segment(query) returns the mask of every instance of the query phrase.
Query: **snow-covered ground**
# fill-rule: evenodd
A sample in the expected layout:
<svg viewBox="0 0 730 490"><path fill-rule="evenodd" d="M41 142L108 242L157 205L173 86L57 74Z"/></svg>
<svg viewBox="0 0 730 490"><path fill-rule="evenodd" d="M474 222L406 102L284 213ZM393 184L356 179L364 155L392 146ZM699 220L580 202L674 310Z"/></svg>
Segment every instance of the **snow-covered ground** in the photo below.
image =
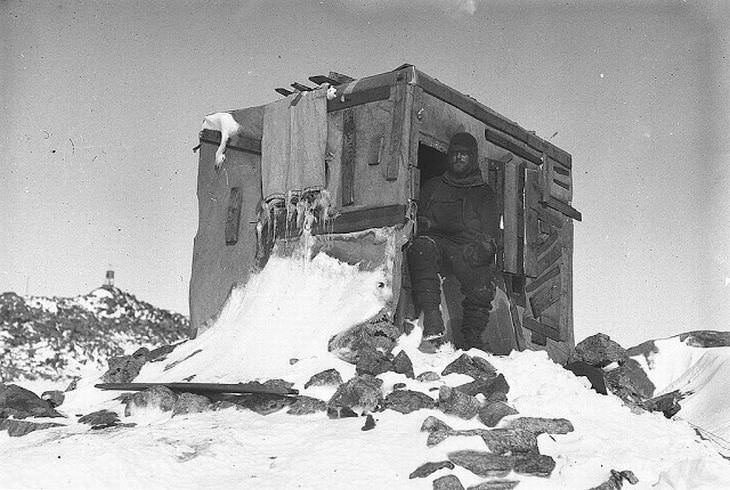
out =
<svg viewBox="0 0 730 490"><path fill-rule="evenodd" d="M265 416L246 410L233 409L176 416L152 410L122 419L137 426L93 430L76 422L76 416L104 408L124 413L117 393L95 390L98 375L85 377L58 409L70 418L61 420L67 426L34 432L16 439L0 432L0 488L347 488L431 488L432 479L452 472L466 487L485 480L462 468L442 469L425 479L408 479L409 473L427 461L444 461L448 452L459 449L487 450L481 437L452 437L432 448L426 446L427 434L418 430L426 416L434 415L456 429L485 428L476 418L468 422L436 410L419 410L406 415L391 410L375 413L376 428L363 432L364 417L330 420L324 412L296 417L281 411ZM335 387L303 387L313 374L335 367L346 381L354 375L354 367L327 352L328 337L378 312L391 295L384 270L362 271L321 254L311 262L275 257L245 288L235 291L216 324L196 339L176 348L165 361L147 364L136 381L179 381L194 374L194 381L234 382L279 377L295 383L300 393L326 400L334 393ZM617 397L597 395L587 382L550 361L543 352L522 352L500 357L473 350L469 354L483 356L505 376L509 384L508 402L524 416L561 417L570 420L576 430L566 435L539 435L540 452L554 457L556 466L549 479L512 474L507 478L521 481L518 489L586 489L606 481L611 469L633 471L640 481L633 489L730 489L730 463L719 455L713 443L700 439L691 425L684 420L668 420L658 413L633 414ZM664 355L674 344L661 345L649 372L660 390L691 386L697 393L683 402L681 414L702 417L708 430L727 428L728 412L717 389L727 389L727 350L696 352L673 346L686 357L674 361ZM396 349L407 351L416 372L439 371L462 353L447 346L432 356L418 351L420 328L415 328L410 336L402 336ZM438 381L421 382L390 372L381 375L385 394L398 382L436 398L434 387L472 381L464 375L451 374Z"/></svg>

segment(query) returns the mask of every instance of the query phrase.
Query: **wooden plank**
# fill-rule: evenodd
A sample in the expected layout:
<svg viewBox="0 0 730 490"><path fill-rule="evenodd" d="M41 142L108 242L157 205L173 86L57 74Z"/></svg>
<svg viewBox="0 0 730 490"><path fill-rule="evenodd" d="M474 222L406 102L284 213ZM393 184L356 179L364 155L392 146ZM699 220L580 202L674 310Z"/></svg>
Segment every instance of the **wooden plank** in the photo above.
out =
<svg viewBox="0 0 730 490"><path fill-rule="evenodd" d="M239 135L240 136L234 136L228 143L227 148L260 155L261 153L261 140ZM205 129L200 132L199 140L203 142L219 145L221 140L221 133L218 131Z"/></svg>
<svg viewBox="0 0 730 490"><path fill-rule="evenodd" d="M342 84L351 82L355 80L356 79L350 76L333 71L330 71L328 77L329 78L335 80L338 84Z"/></svg>
<svg viewBox="0 0 730 490"><path fill-rule="evenodd" d="M290 84L290 85L298 91L304 92L313 90L313 88L298 82L294 82Z"/></svg>
<svg viewBox="0 0 730 490"><path fill-rule="evenodd" d="M553 242L557 244L549 249L548 253L547 253L538 259L537 269L538 275L542 274L546 270L562 257L562 247L560 243Z"/></svg>
<svg viewBox="0 0 730 490"><path fill-rule="evenodd" d="M343 129L342 142L341 165L341 205L346 206L354 204L355 198L355 185L354 180L356 157L356 132L354 112L354 108L350 108L343 112Z"/></svg>
<svg viewBox="0 0 730 490"><path fill-rule="evenodd" d="M553 246L559 237L559 233L557 231L553 231L549 236L543 243L538 246L537 250L538 256L542 255L544 253Z"/></svg>
<svg viewBox="0 0 730 490"><path fill-rule="evenodd" d="M357 91L350 94L338 96L334 99L327 101L327 111L332 112L363 104L376 101L389 99L390 95L390 86L380 86L361 91Z"/></svg>
<svg viewBox="0 0 730 490"><path fill-rule="evenodd" d="M558 229L561 229L564 225L564 219L561 217L553 214L550 209L545 208L541 200L538 204L531 208L537 215L539 219L549 224Z"/></svg>
<svg viewBox="0 0 730 490"><path fill-rule="evenodd" d="M559 330L544 323L542 323L531 317L525 316L523 319L523 323L524 327L532 331L540 334L555 341L560 342L563 340Z"/></svg>
<svg viewBox="0 0 730 490"><path fill-rule="evenodd" d="M570 185L567 183L565 183L556 179L553 179L553 183L567 190L570 190Z"/></svg>
<svg viewBox="0 0 730 490"><path fill-rule="evenodd" d="M314 225L313 234L340 233L346 233L374 228L399 225L403 224L406 219L406 205L397 204L385 206L351 210L344 209L334 218L327 223Z"/></svg>
<svg viewBox="0 0 730 490"><path fill-rule="evenodd" d="M560 273L560 266L557 266L548 272L526 285L525 290L529 293L535 290L548 281L554 277L558 276Z"/></svg>
<svg viewBox="0 0 730 490"><path fill-rule="evenodd" d="M407 99L406 94L406 84L401 82L396 85L393 103L392 120L389 149L387 156L387 163L384 170L384 176L386 180L391 181L397 180L399 169L403 162L403 133L406 122Z"/></svg>
<svg viewBox="0 0 730 490"><path fill-rule="evenodd" d="M530 330L531 334L531 342L537 345L544 346L548 345L547 344L547 337L542 333L538 331Z"/></svg>
<svg viewBox="0 0 730 490"><path fill-rule="evenodd" d="M559 165L555 165L553 169L555 173L565 176L569 176L570 175L570 171L567 169L566 169Z"/></svg>
<svg viewBox="0 0 730 490"><path fill-rule="evenodd" d="M278 395L297 395L299 390L282 388L280 387L270 386L257 382L231 384L213 383L192 383L176 382L168 383L162 382L160 383L101 383L93 386L102 390L133 391L142 391L157 386L163 386L173 391L195 393L221 393L252 394L256 393Z"/></svg>
<svg viewBox="0 0 730 490"><path fill-rule="evenodd" d="M485 139L491 143L512 153L517 156L526 160L538 166L542 165L541 154L535 151L505 134L489 128L484 129Z"/></svg>
<svg viewBox="0 0 730 490"><path fill-rule="evenodd" d="M418 156L420 140L420 131L422 123L423 105L423 89L414 86L412 94L409 142L408 165L408 174L409 184L408 197L417 202L420 192L420 171L418 167Z"/></svg>
<svg viewBox="0 0 730 490"><path fill-rule="evenodd" d="M561 284L559 276L557 280L553 280L544 287L530 297L529 301L532 311L534 317L540 317L545 310L560 300L561 290Z"/></svg>
<svg viewBox="0 0 730 490"><path fill-rule="evenodd" d="M438 81L422 72L416 71L416 84L422 87L426 92L443 101L456 107L486 124L492 128L500 131L525 144L538 153L543 153L556 160L565 167L571 168L572 164L571 157L568 153L524 129L471 98Z"/></svg>
<svg viewBox="0 0 730 490"><path fill-rule="evenodd" d="M517 160L513 160L505 164L504 171L504 212L503 216L504 220L504 271L508 273L517 275L522 274L522 262L520 252L520 216L522 212L522 201L520 189L520 177L519 172L520 166Z"/></svg>
<svg viewBox="0 0 730 490"><path fill-rule="evenodd" d="M242 193L240 187L233 187L230 191L228 202L226 222L224 232L226 245L233 245L238 242L240 219L242 204Z"/></svg>
<svg viewBox="0 0 730 490"><path fill-rule="evenodd" d="M321 85L325 83L329 83L331 85L338 85L345 82L340 82L333 78L323 75L316 75L308 77L310 81L318 85Z"/></svg>
<svg viewBox="0 0 730 490"><path fill-rule="evenodd" d="M562 202L558 200L551 196L546 201L542 201L542 204L555 210L577 221L582 221L582 214L574 208L568 204Z"/></svg>
<svg viewBox="0 0 730 490"><path fill-rule="evenodd" d="M280 88L275 88L274 91L285 97L290 95L294 93L294 92L284 88L278 87Z"/></svg>

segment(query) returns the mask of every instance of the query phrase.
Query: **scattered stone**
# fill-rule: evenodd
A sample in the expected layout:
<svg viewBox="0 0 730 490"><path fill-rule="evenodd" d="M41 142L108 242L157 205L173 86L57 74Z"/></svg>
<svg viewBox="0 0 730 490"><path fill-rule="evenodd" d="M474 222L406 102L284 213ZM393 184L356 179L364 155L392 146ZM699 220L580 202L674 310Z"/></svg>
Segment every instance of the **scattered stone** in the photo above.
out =
<svg viewBox="0 0 730 490"><path fill-rule="evenodd" d="M135 393L127 399L125 409L125 416L128 417L132 415L141 408L155 408L164 412L173 410L177 396L168 388L161 385L156 385L143 391Z"/></svg>
<svg viewBox="0 0 730 490"><path fill-rule="evenodd" d="M164 345L154 349L149 353L148 358L149 362L158 362L162 361L166 359L167 355L173 351L177 345Z"/></svg>
<svg viewBox="0 0 730 490"><path fill-rule="evenodd" d="M399 382L401 383L395 383L393 387L394 390L398 390L406 387L406 383L405 383Z"/></svg>
<svg viewBox="0 0 730 490"><path fill-rule="evenodd" d="M50 422L40 423L14 419L5 419L0 422L0 430L7 430L10 437L20 437L37 430L43 430L48 428L64 426L61 424Z"/></svg>
<svg viewBox="0 0 730 490"><path fill-rule="evenodd" d="M114 426L120 423L119 415L115 412L104 409L90 413L79 418L77 422L89 425L95 430Z"/></svg>
<svg viewBox="0 0 730 490"><path fill-rule="evenodd" d="M374 376L390 371L394 371L394 365L392 361L388 359L388 356L384 353L378 350L369 347L360 350L356 364L356 374L361 375L366 374Z"/></svg>
<svg viewBox="0 0 730 490"><path fill-rule="evenodd" d="M282 379L276 378L278 379L271 379L264 382L263 385L264 387L278 390L284 392L288 391L293 387L294 383L286 381Z"/></svg>
<svg viewBox="0 0 730 490"><path fill-rule="evenodd" d="M366 412L372 412L382 404L383 396L381 389L383 381L373 376L367 374L354 377L338 387L338 388L327 404L328 408L339 408L346 407L353 410L357 409Z"/></svg>
<svg viewBox="0 0 730 490"><path fill-rule="evenodd" d="M128 383L133 381L139 373L143 365L148 362L150 353L148 349L141 347L131 355L111 358L108 362L109 369L101 377L102 381L106 383Z"/></svg>
<svg viewBox="0 0 730 490"><path fill-rule="evenodd" d="M677 389L675 391L661 395L657 397L644 401L642 405L645 409L652 412L659 411L663 413L666 418L671 418L682 409L679 403L684 397Z"/></svg>
<svg viewBox="0 0 730 490"><path fill-rule="evenodd" d="M300 395L302 396L297 396L295 400L290 407L287 413L293 415L303 415L326 411L326 402L316 398Z"/></svg>
<svg viewBox="0 0 730 490"><path fill-rule="evenodd" d="M218 411L223 410L230 408L240 408L236 404L228 400L219 400L212 403L210 408L214 411Z"/></svg>
<svg viewBox="0 0 730 490"><path fill-rule="evenodd" d="M470 429L466 430L450 430L446 431L442 430L438 430L430 433L427 439L427 447L432 447L438 444L444 440L451 436L482 436L482 433L487 431L484 429Z"/></svg>
<svg viewBox="0 0 730 490"><path fill-rule="evenodd" d="M607 366L613 362L622 363L628 356L626 350L608 336L602 333L598 333L585 339L576 345L572 361L582 361L592 366L601 368Z"/></svg>
<svg viewBox="0 0 730 490"><path fill-rule="evenodd" d="M435 408L436 402L433 398L421 392L409 390L396 390L387 395L384 401L385 408L389 408L403 414L407 414L420 409L430 409Z"/></svg>
<svg viewBox="0 0 730 490"><path fill-rule="evenodd" d="M47 402L52 409L61 405L65 399L64 392L57 390L49 390L51 391L46 391L41 394L41 399Z"/></svg>
<svg viewBox="0 0 730 490"><path fill-rule="evenodd" d="M29 417L62 417L62 415L52 408L50 404L31 391L14 384L4 384L0 383L0 418L14 417L16 419L23 419Z"/></svg>
<svg viewBox="0 0 730 490"><path fill-rule="evenodd" d="M316 374L311 377L304 386L305 390L311 386L340 386L343 382L339 372L335 368L329 369Z"/></svg>
<svg viewBox="0 0 730 490"><path fill-rule="evenodd" d="M510 388L505 378L501 373L495 377L490 379L473 381L456 387L455 389L472 396L480 393L484 395L487 401L506 401L507 399L506 394L509 392Z"/></svg>
<svg viewBox="0 0 730 490"><path fill-rule="evenodd" d="M478 414L479 420L488 427L495 427L505 416L518 414L518 411L503 401L495 401L484 406L479 409Z"/></svg>
<svg viewBox="0 0 730 490"><path fill-rule="evenodd" d="M468 487L467 490L511 490L515 488L519 483L519 481L509 480L490 480Z"/></svg>
<svg viewBox="0 0 730 490"><path fill-rule="evenodd" d="M400 351L393 360L394 372L401 374L403 374L408 378L414 379L414 374L412 362L408 355L407 355L405 351Z"/></svg>
<svg viewBox="0 0 730 490"><path fill-rule="evenodd" d="M480 404L478 400L474 397L461 392L448 386L441 386L439 390L439 398L438 407L443 413L455 415L463 419L468 420L472 418L477 414Z"/></svg>
<svg viewBox="0 0 730 490"><path fill-rule="evenodd" d="M513 429L493 429L491 430L484 430L480 433L482 438L492 453L503 455L508 453L512 454L521 453L539 453L536 435L532 431Z"/></svg>
<svg viewBox="0 0 730 490"><path fill-rule="evenodd" d="M437 373L433 371L427 371L420 374L415 379L421 382L428 382L437 381L441 379L441 378L438 373Z"/></svg>
<svg viewBox="0 0 730 490"><path fill-rule="evenodd" d="M447 475L436 479L433 482L433 490L465 490L459 479L454 475Z"/></svg>
<svg viewBox="0 0 730 490"><path fill-rule="evenodd" d="M598 486L591 488L590 490L622 490L624 479L632 485L636 485L639 481L637 477L636 477L631 470L619 471L612 469L610 478L605 482Z"/></svg>
<svg viewBox="0 0 730 490"><path fill-rule="evenodd" d="M290 365L293 365L297 363L298 361L299 363L299 359L295 358L290 358L289 361Z"/></svg>
<svg viewBox="0 0 730 490"><path fill-rule="evenodd" d="M202 395L184 392L180 394L174 404L173 411L173 416L194 413L200 413L210 409L211 401L210 399Z"/></svg>
<svg viewBox="0 0 730 490"><path fill-rule="evenodd" d="M354 417L358 417L357 413L356 413L351 409L347 407L328 407L327 410L327 414L330 419L349 418Z"/></svg>
<svg viewBox="0 0 730 490"><path fill-rule="evenodd" d="M442 371L441 375L444 376L454 373L469 375L476 380L484 380L494 378L497 374L496 369L484 359L476 356L473 358L466 354L462 354L461 356L452 362Z"/></svg>
<svg viewBox="0 0 730 490"><path fill-rule="evenodd" d="M452 429L450 426L436 417L432 416L428 416L422 424L420 431L424 432L447 431L451 431Z"/></svg>
<svg viewBox="0 0 730 490"><path fill-rule="evenodd" d="M247 408L261 415L268 415L279 411L292 404L294 400L288 397L273 394L263 393L255 393L241 396L236 402L239 406Z"/></svg>
<svg viewBox="0 0 730 490"><path fill-rule="evenodd" d="M544 433L553 434L566 434L574 430L572 423L568 420L563 418L550 418L528 417L520 417L509 422L506 428L529 431L537 435Z"/></svg>
<svg viewBox="0 0 730 490"><path fill-rule="evenodd" d="M653 396L655 387L637 361L628 357L619 367L610 371L606 375L606 382L610 391L629 405L640 405L644 400Z"/></svg>
<svg viewBox="0 0 730 490"><path fill-rule="evenodd" d="M507 475L513 469L515 462L515 457L497 455L489 452L470 450L460 450L448 454L449 460L455 464L463 467L475 474L481 476L490 477L494 476L503 477Z"/></svg>
<svg viewBox="0 0 730 490"><path fill-rule="evenodd" d="M409 475L409 479L424 478L441 469L445 468L450 469L454 469L454 464L447 460L446 461L434 462L429 462L425 463L420 466Z"/></svg>
<svg viewBox="0 0 730 490"><path fill-rule="evenodd" d="M517 473L543 477L549 477L554 469L556 464L553 458L547 455L543 455L536 453L528 453L526 454L520 454L515 457L514 471Z"/></svg>
<svg viewBox="0 0 730 490"><path fill-rule="evenodd" d="M74 376L71 381L64 391L65 392L69 392L74 390L77 388L78 382L78 381L82 378L78 376Z"/></svg>
<svg viewBox="0 0 730 490"><path fill-rule="evenodd" d="M693 331L685 333L679 335L679 340L689 346L705 348L722 347L730 346L730 332L726 331L720 331L703 330L699 331Z"/></svg>
<svg viewBox="0 0 730 490"><path fill-rule="evenodd" d="M367 414L366 420L364 426L360 429L363 431L367 431L371 430L376 427L375 421L372 415L371 414Z"/></svg>
<svg viewBox="0 0 730 490"><path fill-rule="evenodd" d="M585 377L590 381L592 389L598 393L605 395L607 394L605 378L605 372L600 368L590 365L583 361L576 361L565 364L564 368L572 372L577 376L581 376Z"/></svg>
<svg viewBox="0 0 730 490"><path fill-rule="evenodd" d="M347 362L354 364L358 362L359 354L362 350L373 349L385 354L390 353L401 333L398 327L393 324L387 311L383 310L369 320L354 326L332 337L328 344L328 350Z"/></svg>

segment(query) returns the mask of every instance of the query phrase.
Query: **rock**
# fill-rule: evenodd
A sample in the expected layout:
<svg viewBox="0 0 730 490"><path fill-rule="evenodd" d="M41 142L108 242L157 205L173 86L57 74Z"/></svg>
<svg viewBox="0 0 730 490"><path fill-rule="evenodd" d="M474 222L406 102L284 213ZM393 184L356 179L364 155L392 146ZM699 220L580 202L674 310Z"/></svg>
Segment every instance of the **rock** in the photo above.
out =
<svg viewBox="0 0 730 490"><path fill-rule="evenodd" d="M327 410L327 414L330 419L347 418L358 417L358 414L348 407L328 407Z"/></svg>
<svg viewBox="0 0 730 490"><path fill-rule="evenodd" d="M368 374L354 377L338 387L338 388L327 404L328 408L341 408L346 407L355 410L360 410L364 412L370 412L375 410L383 403L383 395L381 389L383 381Z"/></svg>
<svg viewBox="0 0 730 490"><path fill-rule="evenodd" d="M705 348L722 347L730 346L730 332L726 331L720 331L703 330L699 331L693 331L681 334L679 336L680 341L689 346Z"/></svg>
<svg viewBox="0 0 730 490"><path fill-rule="evenodd" d="M302 396L297 396L295 400L289 408L287 413L293 415L303 415L326 411L326 403L322 400L316 398L300 395Z"/></svg>
<svg viewBox="0 0 730 490"><path fill-rule="evenodd" d="M299 359L295 358L290 358L289 361L290 365L293 365L297 363L298 361L299 363Z"/></svg>
<svg viewBox="0 0 730 490"><path fill-rule="evenodd" d="M375 421L372 415L371 414L367 414L366 420L364 426L360 429L363 431L367 431L371 430L376 427Z"/></svg>
<svg viewBox="0 0 730 490"><path fill-rule="evenodd" d="M48 428L64 426L61 424L49 422L41 423L12 419L5 419L0 422L0 430L7 430L10 437L20 437L34 431L47 429Z"/></svg>
<svg viewBox="0 0 730 490"><path fill-rule="evenodd" d="M655 387L637 361L628 357L619 367L610 371L606 375L606 382L610 391L629 405L640 405L644 400L652 397L655 389Z"/></svg>
<svg viewBox="0 0 730 490"><path fill-rule="evenodd" d="M490 480L468 487L467 490L511 490L515 488L519 483L519 481L509 480Z"/></svg>
<svg viewBox="0 0 730 490"><path fill-rule="evenodd" d="M518 414L518 411L503 401L495 401L484 406L479 409L478 414L479 420L488 427L495 427L503 417L510 415Z"/></svg>
<svg viewBox="0 0 730 490"><path fill-rule="evenodd" d="M598 333L583 340L576 346L571 361L582 361L592 366L602 368L614 362L620 363L629 357L626 350L617 343L611 340L609 336L602 333Z"/></svg>
<svg viewBox="0 0 730 490"><path fill-rule="evenodd" d="M81 378L82 377L76 376L74 377L73 377L69 384L64 391L65 392L69 392L74 390L77 388L78 382Z"/></svg>
<svg viewBox="0 0 730 490"><path fill-rule="evenodd" d="M47 402L52 409L61 405L65 399L65 395L64 392L57 390L49 390L51 391L46 391L41 394L41 399Z"/></svg>
<svg viewBox="0 0 730 490"><path fill-rule="evenodd" d="M177 345L164 345L153 349L150 353L149 351L148 360L150 362L158 362L164 360L170 352L171 352L175 349Z"/></svg>
<svg viewBox="0 0 730 490"><path fill-rule="evenodd" d="M169 389L160 385L156 385L143 391L135 393L127 399L125 409L125 416L128 417L139 411L139 409L151 408L155 408L165 412L173 410L177 396Z"/></svg>
<svg viewBox="0 0 730 490"><path fill-rule="evenodd" d="M393 362L389 360L387 355L380 351L369 347L360 350L356 364L356 374L361 375L366 374L374 376L390 371L394 370Z"/></svg>
<svg viewBox="0 0 730 490"><path fill-rule="evenodd" d="M532 431L513 429L495 429L491 430L484 430L480 433L482 438L491 452L502 455L508 453L514 454L519 453L538 453L538 445L536 436Z"/></svg>
<svg viewBox="0 0 730 490"><path fill-rule="evenodd" d="M623 471L612 470L610 478L605 482L598 486L591 488L590 490L622 490L624 480L633 485L637 484L639 481L632 471L627 470Z"/></svg>
<svg viewBox="0 0 730 490"><path fill-rule="evenodd" d="M434 431L430 433L427 439L427 447L432 447L438 444L446 439L451 436L482 436L484 432L488 431L484 429L469 429L467 430L440 430Z"/></svg>
<svg viewBox="0 0 730 490"><path fill-rule="evenodd" d="M210 409L211 403L210 399L202 395L184 392L180 394L174 404L173 411L173 416L194 413L200 413Z"/></svg>
<svg viewBox="0 0 730 490"><path fill-rule="evenodd" d="M644 409L652 412L659 411L663 413L666 418L671 418L682 409L678 402L684 398L684 395L679 392L679 390L675 390L675 391L661 395L657 397L644 401L642 405Z"/></svg>
<svg viewBox="0 0 730 490"><path fill-rule="evenodd" d="M406 384L401 382L400 383L396 383L393 385L393 389L396 390L402 389L406 387Z"/></svg>
<svg viewBox="0 0 730 490"><path fill-rule="evenodd" d="M119 415L115 412L104 409L82 416L78 420L79 423L90 425L93 430L114 426L120 423Z"/></svg>
<svg viewBox="0 0 730 490"><path fill-rule="evenodd" d="M407 414L417 410L435 408L436 402L433 398L421 392L409 390L397 390L387 395L384 401L385 407L399 412L403 414Z"/></svg>
<svg viewBox="0 0 730 490"><path fill-rule="evenodd" d="M424 432L445 431L451 431L452 429L450 426L436 417L432 416L428 416L424 421L421 426L420 431Z"/></svg>
<svg viewBox="0 0 730 490"><path fill-rule="evenodd" d="M477 413L480 406L479 401L474 397L461 392L448 386L441 386L439 390L439 398L438 407L443 413L455 415L463 419L468 420L474 417Z"/></svg>
<svg viewBox="0 0 730 490"><path fill-rule="evenodd" d="M415 379L421 382L428 382L437 381L441 379L441 378L438 373L437 373L433 371L427 371L420 374Z"/></svg>
<svg viewBox="0 0 730 490"><path fill-rule="evenodd" d="M407 355L405 351L400 351L393 360L394 371L400 374L404 374L408 378L414 379L414 374L412 362L408 355Z"/></svg>
<svg viewBox="0 0 730 490"><path fill-rule="evenodd" d="M505 378L501 373L495 377L490 379L473 381L456 387L455 389L472 396L480 393L484 395L487 401L507 401L506 393L508 393L510 388Z"/></svg>
<svg viewBox="0 0 730 490"><path fill-rule="evenodd" d="M529 431L537 435L544 433L553 434L566 434L574 430L571 422L563 418L549 418L527 417L520 417L509 422L506 428L513 429L524 430Z"/></svg>
<svg viewBox="0 0 730 490"><path fill-rule="evenodd" d="M238 405L228 400L220 400L213 402L210 407L212 411L217 411L224 410L230 408L238 408Z"/></svg>
<svg viewBox="0 0 730 490"><path fill-rule="evenodd" d="M392 322L387 311L383 310L369 320L354 326L334 336L328 343L328 350L336 355L341 359L354 364L358 361L360 351L367 349L377 350L386 355L393 349L401 332Z"/></svg>
<svg viewBox="0 0 730 490"><path fill-rule="evenodd" d="M605 395L607 394L605 378L605 372L600 368L592 366L583 361L573 361L575 362L570 362L564 365L564 368L572 372L577 376L581 376L585 377L590 381L592 389L598 393Z"/></svg>
<svg viewBox="0 0 730 490"><path fill-rule="evenodd" d="M452 362L442 371L441 375L445 376L449 374L454 373L469 375L476 380L485 380L490 379L496 376L498 371L485 360L476 356L473 358L466 354L462 354L461 356Z"/></svg>
<svg viewBox="0 0 730 490"><path fill-rule="evenodd" d="M62 415L52 408L48 402L42 399L31 391L14 384L4 384L0 383L0 419L10 417L17 419L23 419L27 417L62 417Z"/></svg>
<svg viewBox="0 0 730 490"><path fill-rule="evenodd" d="M268 415L280 411L294 402L291 398L274 394L264 393L255 393L242 396L236 402L237 405L251 410L261 415Z"/></svg>
<svg viewBox="0 0 730 490"><path fill-rule="evenodd" d="M409 475L409 479L424 478L441 469L445 468L450 469L454 469L454 464L447 460L446 461L434 462L428 462L423 464L416 469Z"/></svg>
<svg viewBox="0 0 730 490"><path fill-rule="evenodd" d="M515 462L515 458L508 456L502 456L487 452L471 450L460 450L448 454L449 460L455 464L463 467L475 474L481 476L489 477L496 476L502 477L507 475L513 469Z"/></svg>
<svg viewBox="0 0 730 490"><path fill-rule="evenodd" d="M276 378L278 379L270 379L264 382L263 385L264 387L278 390L282 392L286 392L292 388L294 384L293 382L286 381L282 379Z"/></svg>
<svg viewBox="0 0 730 490"><path fill-rule="evenodd" d="M515 457L514 471L517 473L543 477L549 477L554 469L556 464L553 458L549 456L536 453L529 453L525 454L520 454Z"/></svg>
<svg viewBox="0 0 730 490"><path fill-rule="evenodd" d="M304 388L306 389L312 386L340 386L343 382L339 372L333 368L321 372L314 375L305 383Z"/></svg>
<svg viewBox="0 0 730 490"><path fill-rule="evenodd" d="M106 383L128 383L133 381L139 373L143 365L148 362L150 351L145 348L140 348L131 355L111 358L108 362L109 368L100 378Z"/></svg>
<svg viewBox="0 0 730 490"><path fill-rule="evenodd" d="M438 478L433 481L433 490L465 490L459 479L454 475L447 475L442 477Z"/></svg>

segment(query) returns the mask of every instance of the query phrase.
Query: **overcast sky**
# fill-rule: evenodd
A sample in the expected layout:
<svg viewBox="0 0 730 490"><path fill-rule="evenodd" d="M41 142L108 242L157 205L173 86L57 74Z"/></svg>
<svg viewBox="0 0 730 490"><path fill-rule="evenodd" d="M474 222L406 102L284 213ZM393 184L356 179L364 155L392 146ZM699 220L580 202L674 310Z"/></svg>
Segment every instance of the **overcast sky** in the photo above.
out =
<svg viewBox="0 0 730 490"><path fill-rule="evenodd" d="M197 218L195 145L204 114L261 104L278 98L272 88L332 70L358 77L384 72L408 62L548 139L574 155L574 205L585 217L575 228L574 307L577 339L602 330L626 345L694 329L730 330L730 119L729 12L722 1L613 2L367 1L272 2L246 1L95 2L91 1L0 1L0 290L39 295L77 295L102 284L105 269L114 268L119 286L156 305L187 313L187 291Z"/></svg>

